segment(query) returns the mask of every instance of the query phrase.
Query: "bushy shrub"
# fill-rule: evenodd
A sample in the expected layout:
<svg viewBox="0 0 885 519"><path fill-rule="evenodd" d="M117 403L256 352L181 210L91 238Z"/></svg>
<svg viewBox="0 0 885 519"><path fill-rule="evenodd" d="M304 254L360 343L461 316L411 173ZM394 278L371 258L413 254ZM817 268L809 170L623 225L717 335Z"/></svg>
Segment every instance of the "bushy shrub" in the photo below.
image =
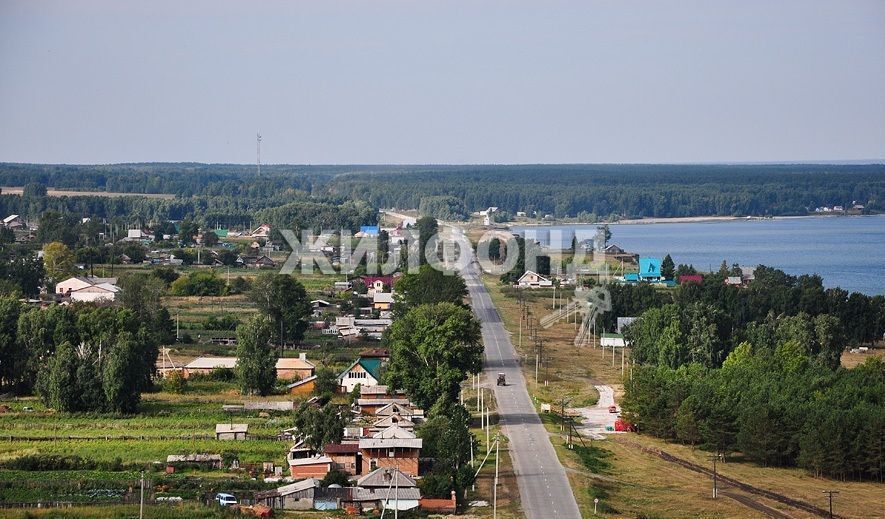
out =
<svg viewBox="0 0 885 519"><path fill-rule="evenodd" d="M167 373L165 377L162 379L161 386L163 390L167 392L180 394L185 392L187 387L187 380L181 371L177 370L174 370Z"/></svg>
<svg viewBox="0 0 885 519"><path fill-rule="evenodd" d="M210 316L205 322L205 328L209 330L235 330L240 322L238 318L231 314L225 314L220 316Z"/></svg>

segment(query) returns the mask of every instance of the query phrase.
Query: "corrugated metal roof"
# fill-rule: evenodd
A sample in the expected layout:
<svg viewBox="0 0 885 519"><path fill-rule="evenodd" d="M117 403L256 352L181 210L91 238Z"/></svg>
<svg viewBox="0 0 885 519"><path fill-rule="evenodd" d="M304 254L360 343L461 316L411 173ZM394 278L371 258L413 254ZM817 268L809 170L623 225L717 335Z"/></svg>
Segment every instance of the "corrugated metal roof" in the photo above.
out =
<svg viewBox="0 0 885 519"><path fill-rule="evenodd" d="M422 449L422 438L361 438L359 442L360 449L372 449L395 448L405 448Z"/></svg>
<svg viewBox="0 0 885 519"><path fill-rule="evenodd" d="M357 480L358 487L381 487L386 488L392 484L401 488L406 488L417 487L417 483L415 479L395 468L379 468L363 476Z"/></svg>
<svg viewBox="0 0 885 519"><path fill-rule="evenodd" d="M289 459L289 466L302 466L320 464L330 464L333 462L332 459L327 456L318 456L320 457L303 458Z"/></svg>
<svg viewBox="0 0 885 519"><path fill-rule="evenodd" d="M198 357L185 366L186 369L204 369L225 368L232 369L236 366L237 358L235 357Z"/></svg>
<svg viewBox="0 0 885 519"><path fill-rule="evenodd" d="M305 359L295 358L279 358L276 363L276 369L310 369L315 368L315 365Z"/></svg>

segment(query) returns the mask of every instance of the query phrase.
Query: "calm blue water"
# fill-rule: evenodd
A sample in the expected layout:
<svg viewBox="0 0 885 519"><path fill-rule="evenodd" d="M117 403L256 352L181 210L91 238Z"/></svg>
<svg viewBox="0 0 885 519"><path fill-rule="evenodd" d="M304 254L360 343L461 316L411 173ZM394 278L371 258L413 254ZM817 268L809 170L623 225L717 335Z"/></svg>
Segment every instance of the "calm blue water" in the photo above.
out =
<svg viewBox="0 0 885 519"><path fill-rule="evenodd" d="M835 286L872 295L885 294L885 215L872 216L808 218L777 220L744 220L713 222L609 225L613 237L610 242L642 256L662 257L669 253L676 264L692 264L702 271L717 270L722 260L749 266L761 264L778 268L790 274L816 273L822 276L825 286ZM512 230L523 235L527 232L544 246L550 243L551 230L556 245L557 231L561 233L558 247L568 247L576 230L580 239L593 237L596 225L561 225L538 227L513 226Z"/></svg>

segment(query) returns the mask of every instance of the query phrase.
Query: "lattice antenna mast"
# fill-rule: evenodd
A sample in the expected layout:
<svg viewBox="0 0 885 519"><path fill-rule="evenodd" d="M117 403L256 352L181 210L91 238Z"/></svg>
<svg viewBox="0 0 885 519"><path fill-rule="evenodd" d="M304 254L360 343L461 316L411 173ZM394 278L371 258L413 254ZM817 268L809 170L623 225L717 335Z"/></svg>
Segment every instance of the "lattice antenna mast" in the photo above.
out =
<svg viewBox="0 0 885 519"><path fill-rule="evenodd" d="M257 174L260 178L261 170L260 150L261 138L262 138L260 132L258 132L257 135Z"/></svg>

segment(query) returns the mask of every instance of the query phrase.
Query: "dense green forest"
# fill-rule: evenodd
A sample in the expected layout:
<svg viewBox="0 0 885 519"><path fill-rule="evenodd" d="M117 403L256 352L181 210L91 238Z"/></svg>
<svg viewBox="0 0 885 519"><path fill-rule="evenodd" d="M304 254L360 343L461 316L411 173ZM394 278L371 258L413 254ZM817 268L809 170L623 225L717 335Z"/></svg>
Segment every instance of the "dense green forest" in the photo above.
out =
<svg viewBox="0 0 885 519"><path fill-rule="evenodd" d="M764 465L800 466L815 474L841 478L882 480L885 475L885 363L875 358L852 370L839 366L844 348L873 342L885 333L885 298L823 288L819 276L790 276L776 269L760 267L747 289L725 285L726 267L721 272L707 275L701 285L686 284L673 291L657 291L649 285L612 287L612 315L635 315L641 317L624 332L632 345L632 357L636 365L627 384L623 408L626 416L643 432L725 453L735 453ZM612 318L603 318L601 323L610 328Z"/></svg>
<svg viewBox="0 0 885 519"><path fill-rule="evenodd" d="M21 186L34 182L58 189L140 193L166 193L181 197L173 201L53 201L51 209L60 210L62 204L77 212L87 206L97 214L128 214L133 205L141 214L163 214L163 218L202 217L204 213L216 212L215 218L241 219L244 214L309 197L334 204L349 200L371 207L415 208L444 218L466 217L470 212L493 206L511 214L520 211L566 217L665 217L727 215L799 215L820 206L864 204L867 211L885 211L885 165L570 165L468 166L263 166L261 178L250 165L150 163L88 166L0 164L0 186ZM3 200L0 209L32 214L40 206L16 206L12 200Z"/></svg>

